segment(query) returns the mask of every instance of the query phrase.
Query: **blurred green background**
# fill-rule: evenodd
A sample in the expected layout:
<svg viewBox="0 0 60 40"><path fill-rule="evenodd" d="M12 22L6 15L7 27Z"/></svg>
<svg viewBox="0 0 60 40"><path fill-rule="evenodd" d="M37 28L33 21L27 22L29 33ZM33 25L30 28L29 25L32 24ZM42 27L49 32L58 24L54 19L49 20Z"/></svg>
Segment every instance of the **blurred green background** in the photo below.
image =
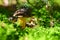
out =
<svg viewBox="0 0 60 40"><path fill-rule="evenodd" d="M11 8L12 10L11 11L9 7L6 8L6 7L3 6L3 0L0 0L0 40L60 40L60 0L18 0L16 1L16 4L13 4L13 1L12 4L11 4L10 7L11 5L16 5L16 8L13 9ZM28 7L31 7L32 8L32 14L34 14L34 15L38 19L37 23L39 24L33 28L26 27L25 29L22 30L19 25L18 22L13 23L11 21L10 22L8 18L11 17L13 13L15 12L16 9L19 9L21 6L26 6L28 8ZM12 1L12 0L9 0ZM8 9L7 9L8 8ZM14 10L14 11L13 11Z"/></svg>

